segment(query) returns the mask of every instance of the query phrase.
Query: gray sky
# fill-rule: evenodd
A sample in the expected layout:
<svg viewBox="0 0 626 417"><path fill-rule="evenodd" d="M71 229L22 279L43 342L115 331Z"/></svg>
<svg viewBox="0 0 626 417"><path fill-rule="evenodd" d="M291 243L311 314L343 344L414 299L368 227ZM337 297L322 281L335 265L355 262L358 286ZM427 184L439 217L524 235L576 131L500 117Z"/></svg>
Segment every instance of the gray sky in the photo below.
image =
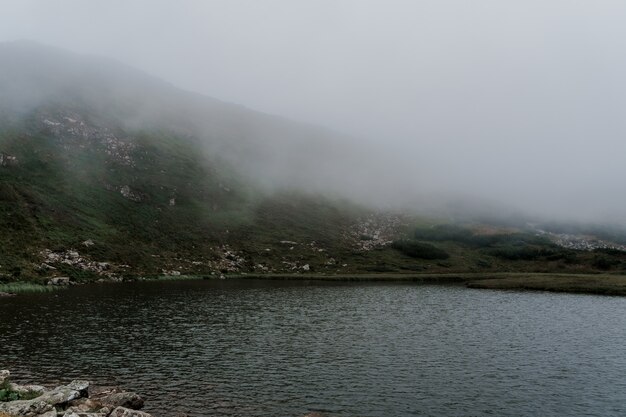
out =
<svg viewBox="0 0 626 417"><path fill-rule="evenodd" d="M360 0L242 0L204 1L116 0L99 1L73 0L0 0L0 40L31 39L73 50L112 57L167 80L175 85L262 111L327 126L361 138L360 146L385 150L395 169L414 177L421 187L460 195L482 197L540 213L585 219L626 219L626 3L622 0L471 0L374 1Z"/></svg>

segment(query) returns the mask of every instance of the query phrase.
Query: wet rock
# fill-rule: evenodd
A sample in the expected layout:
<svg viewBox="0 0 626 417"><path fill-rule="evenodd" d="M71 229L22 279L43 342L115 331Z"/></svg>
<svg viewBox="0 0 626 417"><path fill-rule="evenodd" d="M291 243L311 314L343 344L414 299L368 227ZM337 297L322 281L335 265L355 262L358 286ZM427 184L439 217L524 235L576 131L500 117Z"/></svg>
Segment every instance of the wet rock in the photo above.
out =
<svg viewBox="0 0 626 417"><path fill-rule="evenodd" d="M82 397L88 397L89 395L88 390L90 385L89 381L83 380L73 380L71 383L66 385L67 388L74 390L79 392L81 398Z"/></svg>
<svg viewBox="0 0 626 417"><path fill-rule="evenodd" d="M101 404L99 402L89 399L85 398L81 398L76 400L71 401L65 411L68 412L82 413L89 412L93 412L101 408Z"/></svg>
<svg viewBox="0 0 626 417"><path fill-rule="evenodd" d="M142 408L144 404L144 400L138 394L131 392L119 392L117 393L113 393L100 398L99 397L99 401L104 405L113 408L118 407L122 407L131 409L138 410Z"/></svg>
<svg viewBox="0 0 626 417"><path fill-rule="evenodd" d="M109 417L152 417L150 414L143 412L122 407L116 407L109 415Z"/></svg>
<svg viewBox="0 0 626 417"><path fill-rule="evenodd" d="M60 386L50 391L46 392L37 399L47 402L52 405L66 404L71 401L81 397L80 392L71 388L67 386Z"/></svg>
<svg viewBox="0 0 626 417"><path fill-rule="evenodd" d="M4 413L10 416L31 417L35 417L53 410L52 405L47 402L40 399L35 399L33 400L21 400L5 402L0 402L0 414Z"/></svg>
<svg viewBox="0 0 626 417"><path fill-rule="evenodd" d="M16 295L17 294L5 292L0 292L0 297L11 297Z"/></svg>

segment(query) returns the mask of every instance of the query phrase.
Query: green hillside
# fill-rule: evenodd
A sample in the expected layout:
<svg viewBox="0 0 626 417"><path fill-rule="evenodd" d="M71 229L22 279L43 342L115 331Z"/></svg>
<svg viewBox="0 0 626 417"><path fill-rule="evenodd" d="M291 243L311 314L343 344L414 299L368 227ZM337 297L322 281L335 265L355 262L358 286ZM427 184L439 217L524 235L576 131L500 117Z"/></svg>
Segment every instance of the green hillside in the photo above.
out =
<svg viewBox="0 0 626 417"><path fill-rule="evenodd" d="M352 175L363 175L361 182L376 173L367 167L349 163L341 145L341 138L318 128L298 124L178 90L169 85L112 62L89 59L35 45L0 44L0 58L12 64L0 70L0 215L0 281L47 281L50 277L67 276L76 281L184 274L217 275L232 273L277 274L433 273L518 271L523 272L618 272L626 270L625 252L611 247L593 250L578 250L556 245L551 235L538 236L538 231L470 223L461 226L405 213L376 211L350 202L348 191L339 194L325 175L350 183Z"/></svg>

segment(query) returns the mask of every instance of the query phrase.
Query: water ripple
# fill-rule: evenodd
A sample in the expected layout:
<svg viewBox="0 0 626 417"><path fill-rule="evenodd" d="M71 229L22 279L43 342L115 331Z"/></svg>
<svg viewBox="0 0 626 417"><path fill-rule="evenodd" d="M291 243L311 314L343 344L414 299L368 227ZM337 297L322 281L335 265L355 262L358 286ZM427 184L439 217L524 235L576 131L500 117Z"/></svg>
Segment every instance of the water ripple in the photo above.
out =
<svg viewBox="0 0 626 417"><path fill-rule="evenodd" d="M458 286L388 285L237 281L180 281L75 287L52 295L23 296L0 300L0 367L12 369L17 378L26 381L52 383L82 376L104 384L120 384L147 397L147 410L161 416L182 410L197 416L296 416L315 410L331 416L460 416L486 415L509 416L606 416L626 414L626 298L468 290Z"/></svg>

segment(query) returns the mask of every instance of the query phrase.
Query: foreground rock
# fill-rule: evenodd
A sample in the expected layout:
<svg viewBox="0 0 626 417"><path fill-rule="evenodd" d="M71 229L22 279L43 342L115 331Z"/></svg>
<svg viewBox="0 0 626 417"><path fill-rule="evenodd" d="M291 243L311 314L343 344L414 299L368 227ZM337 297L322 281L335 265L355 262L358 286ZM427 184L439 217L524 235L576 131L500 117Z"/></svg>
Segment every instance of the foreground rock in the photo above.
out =
<svg viewBox="0 0 626 417"><path fill-rule="evenodd" d="M126 408L122 407L118 407L113 410L109 416L110 417L151 417L150 414L140 411Z"/></svg>
<svg viewBox="0 0 626 417"><path fill-rule="evenodd" d="M143 407L145 400L135 393L123 391L117 388L105 390L99 390L94 396L90 396L90 382L82 380L75 380L68 384L49 389L38 385L19 385L9 381L10 372L6 370L0 370L0 388L11 401L0 401L0 417L153 417L149 414L138 410Z"/></svg>
<svg viewBox="0 0 626 417"><path fill-rule="evenodd" d="M111 408L120 407L128 408L136 410L143 408L144 400L140 396L135 393L129 392L115 392L100 398L99 401L106 406Z"/></svg>
<svg viewBox="0 0 626 417"><path fill-rule="evenodd" d="M54 410L52 405L51 405L45 401L37 400L17 400L1 403L0 404L0 414L4 413L10 416L21 416L28 417L43 416L48 412Z"/></svg>

